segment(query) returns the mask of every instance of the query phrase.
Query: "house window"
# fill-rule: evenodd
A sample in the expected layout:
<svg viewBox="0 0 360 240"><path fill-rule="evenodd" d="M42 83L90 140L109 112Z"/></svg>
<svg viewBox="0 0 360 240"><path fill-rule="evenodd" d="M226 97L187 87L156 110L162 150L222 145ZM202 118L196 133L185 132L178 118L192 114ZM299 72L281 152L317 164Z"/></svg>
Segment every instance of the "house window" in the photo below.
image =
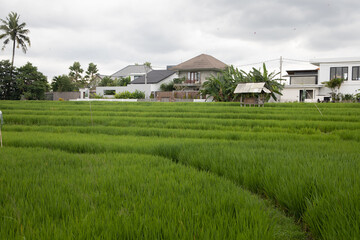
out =
<svg viewBox="0 0 360 240"><path fill-rule="evenodd" d="M188 72L188 80L190 80L192 82L196 82L200 81L200 73L198 72Z"/></svg>
<svg viewBox="0 0 360 240"><path fill-rule="evenodd" d="M348 67L331 67L330 70L330 80L337 78L341 78L345 80L348 80Z"/></svg>
<svg viewBox="0 0 360 240"><path fill-rule="evenodd" d="M353 67L352 68L352 80L360 80L360 66L355 66Z"/></svg>

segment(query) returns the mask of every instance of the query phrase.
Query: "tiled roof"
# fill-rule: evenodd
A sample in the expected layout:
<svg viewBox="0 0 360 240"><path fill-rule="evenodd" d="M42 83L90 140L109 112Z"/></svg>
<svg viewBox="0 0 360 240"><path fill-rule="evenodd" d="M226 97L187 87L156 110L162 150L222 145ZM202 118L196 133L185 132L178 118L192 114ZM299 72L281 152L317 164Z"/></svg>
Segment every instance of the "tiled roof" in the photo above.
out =
<svg viewBox="0 0 360 240"><path fill-rule="evenodd" d="M182 63L170 69L173 70L187 71L192 70L221 70L226 69L227 65L219 60L209 55L205 54L202 54Z"/></svg>

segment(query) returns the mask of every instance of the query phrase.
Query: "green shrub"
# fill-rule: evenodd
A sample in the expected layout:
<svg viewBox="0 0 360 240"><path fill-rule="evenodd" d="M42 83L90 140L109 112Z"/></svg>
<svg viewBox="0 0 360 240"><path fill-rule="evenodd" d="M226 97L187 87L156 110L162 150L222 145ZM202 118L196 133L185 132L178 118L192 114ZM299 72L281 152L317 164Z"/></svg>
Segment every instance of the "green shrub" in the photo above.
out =
<svg viewBox="0 0 360 240"><path fill-rule="evenodd" d="M128 91L120 92L122 93L115 94L115 98L120 99L144 99L145 97L145 93L141 91L137 90L134 90L136 91L132 93Z"/></svg>
<svg viewBox="0 0 360 240"><path fill-rule="evenodd" d="M172 80L171 82L167 84L165 83L161 84L160 87L161 91L171 91L175 90L174 86L174 82Z"/></svg>

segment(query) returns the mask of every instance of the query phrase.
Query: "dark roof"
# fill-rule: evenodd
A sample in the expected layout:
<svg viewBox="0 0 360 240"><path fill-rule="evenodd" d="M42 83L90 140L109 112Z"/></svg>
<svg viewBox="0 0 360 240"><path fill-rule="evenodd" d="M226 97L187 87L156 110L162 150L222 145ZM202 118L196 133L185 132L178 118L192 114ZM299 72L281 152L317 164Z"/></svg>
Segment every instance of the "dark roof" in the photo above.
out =
<svg viewBox="0 0 360 240"><path fill-rule="evenodd" d="M292 76L297 75L295 76L302 75L317 75L318 73L318 69L314 69L310 70L289 70L285 71L287 72L289 76Z"/></svg>
<svg viewBox="0 0 360 240"><path fill-rule="evenodd" d="M209 55L205 54L201 54L201 55L195 57L176 66L170 69L173 70L187 71L196 70L224 70L227 66L226 64L215 58Z"/></svg>
<svg viewBox="0 0 360 240"><path fill-rule="evenodd" d="M151 72L147 73L147 83L149 84L153 84L158 83L172 75L175 74L175 71L167 70L152 70ZM145 76L144 76L137 78L130 83L132 84L145 84Z"/></svg>

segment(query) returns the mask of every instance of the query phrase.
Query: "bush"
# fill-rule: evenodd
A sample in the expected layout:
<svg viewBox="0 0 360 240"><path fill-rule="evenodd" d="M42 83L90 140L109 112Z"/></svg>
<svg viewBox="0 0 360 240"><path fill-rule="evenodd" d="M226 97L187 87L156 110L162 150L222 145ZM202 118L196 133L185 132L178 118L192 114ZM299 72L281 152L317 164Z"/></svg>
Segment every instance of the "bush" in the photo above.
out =
<svg viewBox="0 0 360 240"><path fill-rule="evenodd" d="M100 95L99 95L95 93L91 95L91 98L97 99L101 99L104 97Z"/></svg>
<svg viewBox="0 0 360 240"><path fill-rule="evenodd" d="M138 99L144 99L145 97L145 92L139 91L137 90L133 93L132 94L133 98Z"/></svg>
<svg viewBox="0 0 360 240"><path fill-rule="evenodd" d="M174 86L174 82L173 81L167 84L165 83L161 84L160 88L162 92L163 91L171 91L175 90Z"/></svg>
<svg viewBox="0 0 360 240"><path fill-rule="evenodd" d="M354 96L351 94L346 94L342 97L342 101L351 102L355 100Z"/></svg>
<svg viewBox="0 0 360 240"><path fill-rule="evenodd" d="M141 91L136 90L136 91L132 93L128 91L120 92L122 93L115 94L115 98L120 99L144 99L145 97L145 93Z"/></svg>

